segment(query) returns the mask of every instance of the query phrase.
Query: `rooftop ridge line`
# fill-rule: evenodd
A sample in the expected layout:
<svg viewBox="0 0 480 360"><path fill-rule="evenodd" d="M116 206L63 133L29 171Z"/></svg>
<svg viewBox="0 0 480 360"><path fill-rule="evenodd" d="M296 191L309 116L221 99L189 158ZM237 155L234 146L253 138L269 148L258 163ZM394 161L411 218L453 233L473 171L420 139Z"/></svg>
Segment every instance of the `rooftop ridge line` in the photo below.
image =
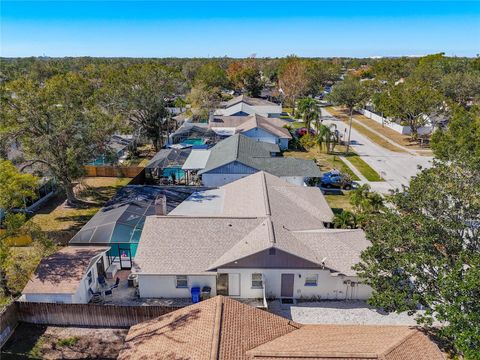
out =
<svg viewBox="0 0 480 360"><path fill-rule="evenodd" d="M269 197L267 184L265 172L262 171L261 177L262 185L262 189L264 196L264 202L266 215L271 216L271 211Z"/></svg>
<svg viewBox="0 0 480 360"><path fill-rule="evenodd" d="M381 359L384 359L386 356L387 355L404 343L409 339L414 336L417 335L415 331L411 331L408 335L386 348L382 354Z"/></svg>
<svg viewBox="0 0 480 360"><path fill-rule="evenodd" d="M216 300L216 309L214 325L213 332L212 337L213 335L211 353L210 360L218 360L219 358L220 339L222 319L223 313L223 297L219 296Z"/></svg>

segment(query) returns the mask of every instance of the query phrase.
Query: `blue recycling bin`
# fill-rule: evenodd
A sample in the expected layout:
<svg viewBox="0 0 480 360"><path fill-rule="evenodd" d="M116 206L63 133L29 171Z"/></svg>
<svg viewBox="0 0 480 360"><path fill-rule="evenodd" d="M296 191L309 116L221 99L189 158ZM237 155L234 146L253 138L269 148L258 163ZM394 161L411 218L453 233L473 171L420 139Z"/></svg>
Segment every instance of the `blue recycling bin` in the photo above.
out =
<svg viewBox="0 0 480 360"><path fill-rule="evenodd" d="M192 303L196 303L200 302L200 287L192 287L191 289Z"/></svg>

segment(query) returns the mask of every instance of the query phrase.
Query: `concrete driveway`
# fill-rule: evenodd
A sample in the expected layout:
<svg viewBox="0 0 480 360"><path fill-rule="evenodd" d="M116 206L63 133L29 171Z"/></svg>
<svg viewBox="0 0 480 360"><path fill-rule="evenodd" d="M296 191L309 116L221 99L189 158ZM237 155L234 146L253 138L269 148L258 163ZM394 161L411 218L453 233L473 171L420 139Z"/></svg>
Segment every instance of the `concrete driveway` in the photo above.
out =
<svg viewBox="0 0 480 360"><path fill-rule="evenodd" d="M392 189L401 189L402 185L408 185L410 181L411 177L415 176L419 171L418 167L426 168L430 167L433 157L417 155L405 152L393 152L378 145L357 131L356 129L352 128L351 139L351 146L354 151L361 156L363 160L367 163L385 179L385 182L368 182L372 190L387 194ZM340 120L334 117L326 110L322 108L322 122L327 125L335 123L340 133L348 135L348 125Z"/></svg>

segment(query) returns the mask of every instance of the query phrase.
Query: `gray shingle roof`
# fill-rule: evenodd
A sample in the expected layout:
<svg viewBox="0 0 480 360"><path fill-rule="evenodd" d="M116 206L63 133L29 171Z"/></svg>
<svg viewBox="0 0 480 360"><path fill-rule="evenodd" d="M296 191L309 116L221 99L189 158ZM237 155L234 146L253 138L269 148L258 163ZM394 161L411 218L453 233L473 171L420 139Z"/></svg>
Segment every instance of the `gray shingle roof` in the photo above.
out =
<svg viewBox="0 0 480 360"><path fill-rule="evenodd" d="M285 121L277 118L267 118L257 114L246 116L214 116L213 120L209 122L209 127L214 129L217 128L235 128L236 132L245 132L255 128L260 128L280 138L284 138L291 139L292 137L289 131L283 127L289 123Z"/></svg>
<svg viewBox="0 0 480 360"><path fill-rule="evenodd" d="M311 188L294 185L264 172L260 172L221 187L215 194L216 202L213 208L209 192L204 198L198 193L192 195L187 201L185 217L181 212L182 204L171 215L162 217L149 217L146 222L135 260L137 273L186 274L203 273L234 261L273 247L321 266L324 260L326 268L347 275L356 275L350 267L359 261L359 253L369 245L362 230L338 230L326 229L322 223L331 221L333 214L318 188Z"/></svg>
<svg viewBox="0 0 480 360"><path fill-rule="evenodd" d="M316 165L312 160L308 160L285 157L272 157L270 153L275 153L280 151L278 145L274 144L256 141L248 137L241 134L236 134L220 142L211 149L210 155L205 168L198 174L202 174L236 161L259 171L265 171L276 176L291 176L314 177L321 177L321 173Z"/></svg>
<svg viewBox="0 0 480 360"><path fill-rule="evenodd" d="M259 142L240 134L236 134L218 143L211 149L209 158L206 167L199 174L210 171L217 168L235 161L239 161L248 166L249 159L254 158L270 158L272 152L280 152L278 145L264 142Z"/></svg>
<svg viewBox="0 0 480 360"><path fill-rule="evenodd" d="M249 97L245 95L240 95L226 102L224 107L227 108L233 106L239 102L243 102L251 106L277 106L279 105L261 98L255 98Z"/></svg>
<svg viewBox="0 0 480 360"><path fill-rule="evenodd" d="M272 118L267 118L257 114L255 114L250 116L248 120L241 124L237 129L241 132L245 132L256 128L260 128L280 138L286 138L291 139L292 137L290 133L287 129L282 126L289 124L285 121L280 119Z"/></svg>

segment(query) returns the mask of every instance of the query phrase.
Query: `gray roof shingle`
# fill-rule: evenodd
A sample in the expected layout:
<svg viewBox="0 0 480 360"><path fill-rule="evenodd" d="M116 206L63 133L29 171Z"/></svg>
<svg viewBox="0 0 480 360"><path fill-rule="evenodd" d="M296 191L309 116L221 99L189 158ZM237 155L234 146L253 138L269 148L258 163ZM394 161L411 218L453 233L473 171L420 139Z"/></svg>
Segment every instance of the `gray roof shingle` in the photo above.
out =
<svg viewBox="0 0 480 360"><path fill-rule="evenodd" d="M321 173L314 161L287 157L272 157L270 154L280 152L278 145L274 144L256 141L248 137L241 134L236 134L215 145L211 150L205 169L201 170L198 174L203 174L233 162L237 161L249 167L259 171L265 171L276 176L291 176L314 177L321 177Z"/></svg>
<svg viewBox="0 0 480 360"><path fill-rule="evenodd" d="M181 205L169 216L147 218L135 259L137 273L192 274L204 273L245 257L273 247L345 275L356 275L351 267L359 261L359 253L369 245L362 230L344 230L326 229L323 223L331 221L333 214L319 189L294 185L265 172L259 172L221 187L217 192L194 193L187 201L183 211ZM212 195L216 198L212 206Z"/></svg>

